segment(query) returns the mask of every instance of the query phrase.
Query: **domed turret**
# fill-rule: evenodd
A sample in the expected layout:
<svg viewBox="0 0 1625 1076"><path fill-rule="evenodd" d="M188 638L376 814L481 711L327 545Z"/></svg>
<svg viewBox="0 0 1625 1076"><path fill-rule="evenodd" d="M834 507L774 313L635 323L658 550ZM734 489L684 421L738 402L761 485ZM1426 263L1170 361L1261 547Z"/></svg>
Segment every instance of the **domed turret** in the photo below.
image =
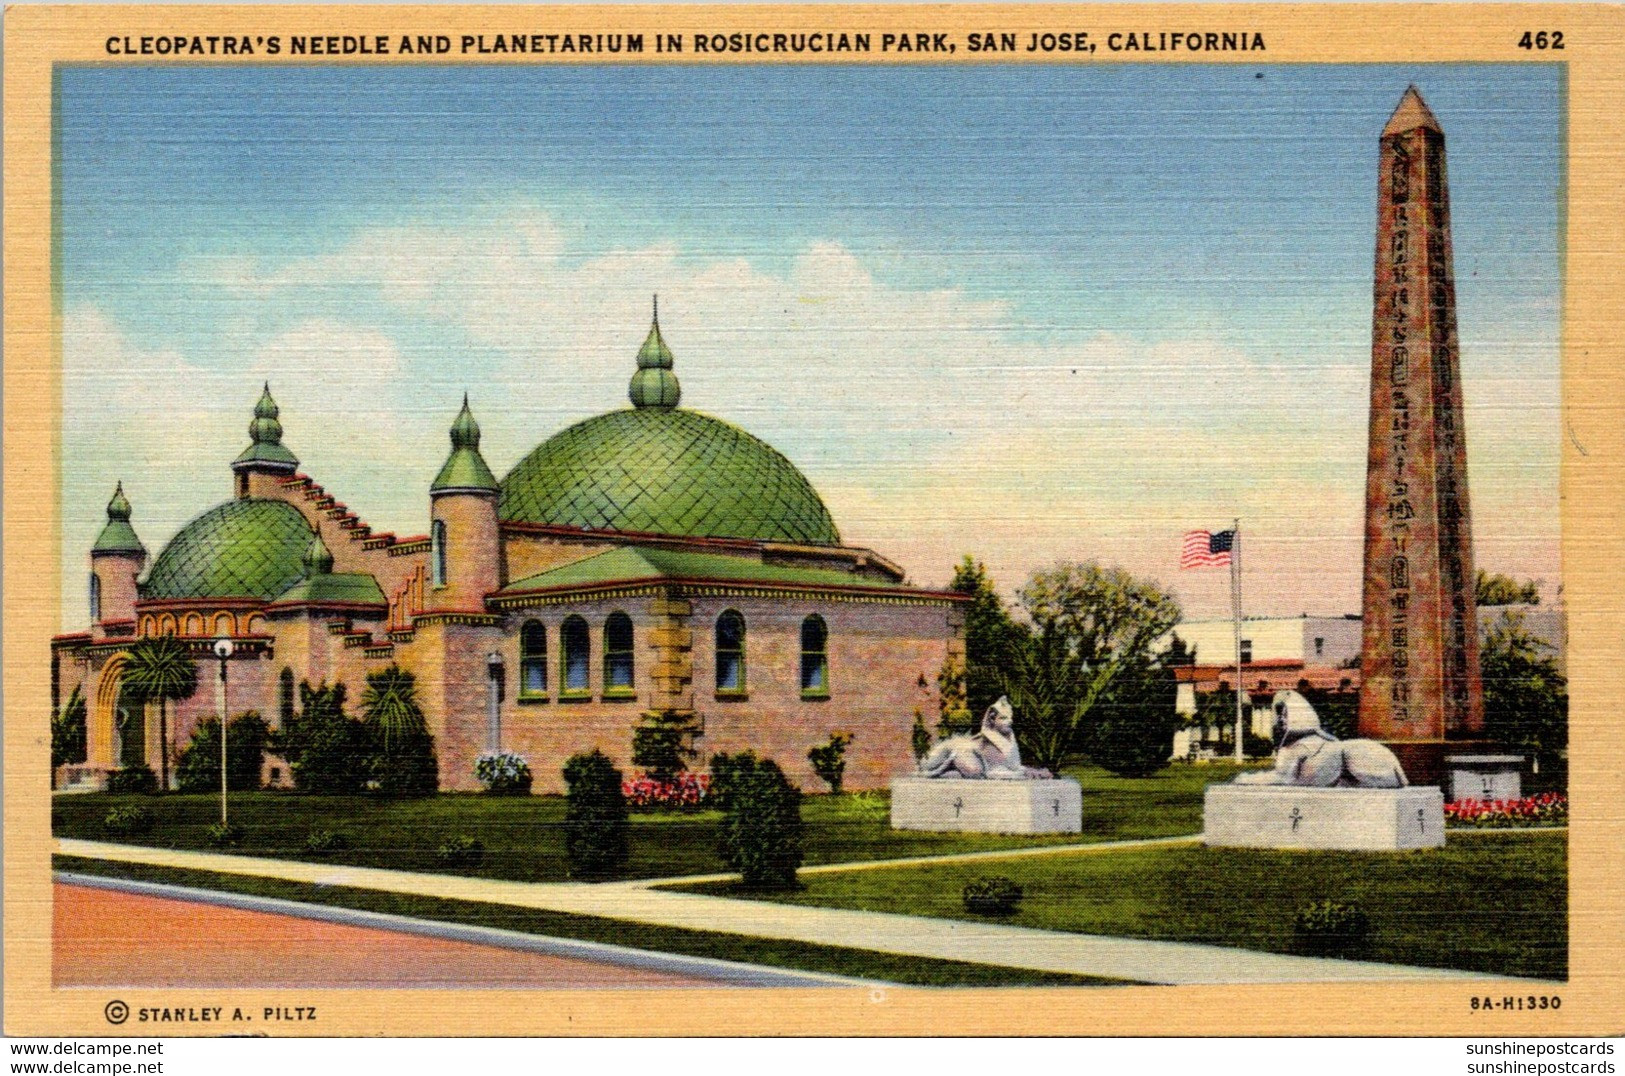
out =
<svg viewBox="0 0 1625 1076"><path fill-rule="evenodd" d="M677 406L680 395L671 355L656 320L638 354L629 395L634 408L607 413L566 428L533 450L501 480L500 519L594 530L832 545L841 542L832 517L811 484L787 458L763 441L726 422Z"/></svg>
<svg viewBox="0 0 1625 1076"><path fill-rule="evenodd" d="M231 464L236 476L236 495L240 498L271 496L276 482L297 472L298 460L281 442L283 430L279 420L279 409L271 395L267 382L254 410L254 416L249 425L251 444Z"/></svg>
<svg viewBox="0 0 1625 1076"><path fill-rule="evenodd" d="M465 394L462 408L450 428L451 452L431 487L431 604L433 608L466 611L483 609L485 595L501 587L501 552L497 513L499 485L479 451L480 431Z"/></svg>
<svg viewBox="0 0 1625 1076"><path fill-rule="evenodd" d="M272 600L305 575L304 558L311 542L312 528L296 507L278 500L246 499L225 502L195 518L180 530L158 556L141 592L144 599L249 598Z"/></svg>
<svg viewBox="0 0 1625 1076"><path fill-rule="evenodd" d="M106 508L107 520L91 550L92 569L89 584L90 617L93 624L134 620L134 603L138 594L137 579L146 562L147 552L130 523L132 508L119 482Z"/></svg>
<svg viewBox="0 0 1625 1076"><path fill-rule="evenodd" d="M479 452L481 433L469 407L468 397L465 392L463 405L450 430L452 451L430 488L432 494L464 492L496 493L499 487L495 477Z"/></svg>

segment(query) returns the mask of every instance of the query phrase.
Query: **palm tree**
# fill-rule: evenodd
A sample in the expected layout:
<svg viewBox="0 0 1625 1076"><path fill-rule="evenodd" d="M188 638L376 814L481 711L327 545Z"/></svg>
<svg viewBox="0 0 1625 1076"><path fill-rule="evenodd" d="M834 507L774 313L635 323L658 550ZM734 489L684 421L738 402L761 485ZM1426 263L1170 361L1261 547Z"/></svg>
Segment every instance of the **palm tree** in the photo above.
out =
<svg viewBox="0 0 1625 1076"><path fill-rule="evenodd" d="M141 703L157 702L160 708L160 789L167 792L169 748L167 721L167 703L192 697L198 685L197 667L186 645L171 635L141 639L131 647L123 674L126 689Z"/></svg>
<svg viewBox="0 0 1625 1076"><path fill-rule="evenodd" d="M395 664L385 669L367 675L367 685L361 700L364 717L373 725L386 752L426 730L424 718L417 700L414 675Z"/></svg>

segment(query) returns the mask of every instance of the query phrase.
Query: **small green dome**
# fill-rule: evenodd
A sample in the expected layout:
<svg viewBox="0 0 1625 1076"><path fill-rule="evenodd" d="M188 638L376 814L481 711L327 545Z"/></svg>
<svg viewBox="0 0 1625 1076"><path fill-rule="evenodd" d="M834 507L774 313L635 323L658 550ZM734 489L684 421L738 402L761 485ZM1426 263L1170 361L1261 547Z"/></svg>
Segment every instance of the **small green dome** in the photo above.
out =
<svg viewBox="0 0 1625 1076"><path fill-rule="evenodd" d="M470 409L466 392L463 405L450 430L452 450L445 463L430 487L431 493L468 492L491 493L498 489L497 481L479 451L480 429Z"/></svg>
<svg viewBox="0 0 1625 1076"><path fill-rule="evenodd" d="M688 410L643 408L610 412L568 427L536 448L501 481L500 519L613 531L835 545L840 541L833 519L811 484L785 456L754 436L726 422Z"/></svg>
<svg viewBox="0 0 1625 1076"><path fill-rule="evenodd" d="M250 598L269 600L286 591L306 575L305 557L312 544L312 529L297 509L281 500L237 499L212 508L185 525L160 553L140 591L143 599Z"/></svg>
<svg viewBox="0 0 1625 1076"><path fill-rule="evenodd" d="M279 409L270 393L267 381L264 387L261 398L257 401L249 428L252 443L232 462L235 469L256 465L290 473L296 470L298 462L293 453L281 444L283 429L278 419Z"/></svg>
<svg viewBox="0 0 1625 1076"><path fill-rule="evenodd" d="M146 551L130 523L132 512L131 504L123 493L121 481L117 486L106 510L107 520L92 548L92 554L138 554L145 555Z"/></svg>

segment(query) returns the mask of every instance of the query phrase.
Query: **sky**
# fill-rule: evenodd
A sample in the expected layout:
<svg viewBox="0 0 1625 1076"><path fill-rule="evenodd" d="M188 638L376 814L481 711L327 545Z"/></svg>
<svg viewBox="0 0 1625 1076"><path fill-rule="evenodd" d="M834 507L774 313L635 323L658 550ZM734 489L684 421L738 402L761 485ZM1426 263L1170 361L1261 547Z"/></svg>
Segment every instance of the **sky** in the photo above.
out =
<svg viewBox="0 0 1625 1076"><path fill-rule="evenodd" d="M1056 561L1098 559L1159 581L1194 618L1229 615L1227 572L1178 572L1181 534L1242 519L1243 604L1253 616L1358 612L1378 134L1408 83L1416 83L1446 131L1476 562L1482 567L1558 585L1560 73L1556 65L712 66L66 67L58 69L58 258L64 365L61 466L64 624L83 625L86 558L118 480L134 505L134 525L154 556L186 521L232 495L229 462L243 447L260 383L268 379L300 466L380 532L424 533L432 481L465 389L484 432L482 451L498 476L561 427L627 404L626 389L656 294L686 406L737 423L786 453L821 491L846 543L878 549L924 585L942 585L965 553L981 558L1005 593Z"/></svg>

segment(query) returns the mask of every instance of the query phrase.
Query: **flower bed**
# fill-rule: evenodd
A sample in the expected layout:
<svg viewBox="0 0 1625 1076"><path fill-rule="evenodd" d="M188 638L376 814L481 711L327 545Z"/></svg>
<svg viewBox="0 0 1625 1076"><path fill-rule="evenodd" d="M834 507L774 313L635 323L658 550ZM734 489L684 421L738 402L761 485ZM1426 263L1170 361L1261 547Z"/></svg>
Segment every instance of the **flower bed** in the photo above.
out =
<svg viewBox="0 0 1625 1076"><path fill-rule="evenodd" d="M1469 800L1449 802L1444 806L1447 825L1481 828L1512 828L1536 826L1558 826L1568 824L1568 807L1566 794L1550 792L1515 800L1479 801Z"/></svg>
<svg viewBox="0 0 1625 1076"><path fill-rule="evenodd" d="M671 781L662 782L644 774L623 782L622 791L629 807L635 810L656 810L661 809L682 810L697 809L704 805L710 789L711 779L708 774L687 772L678 775Z"/></svg>

